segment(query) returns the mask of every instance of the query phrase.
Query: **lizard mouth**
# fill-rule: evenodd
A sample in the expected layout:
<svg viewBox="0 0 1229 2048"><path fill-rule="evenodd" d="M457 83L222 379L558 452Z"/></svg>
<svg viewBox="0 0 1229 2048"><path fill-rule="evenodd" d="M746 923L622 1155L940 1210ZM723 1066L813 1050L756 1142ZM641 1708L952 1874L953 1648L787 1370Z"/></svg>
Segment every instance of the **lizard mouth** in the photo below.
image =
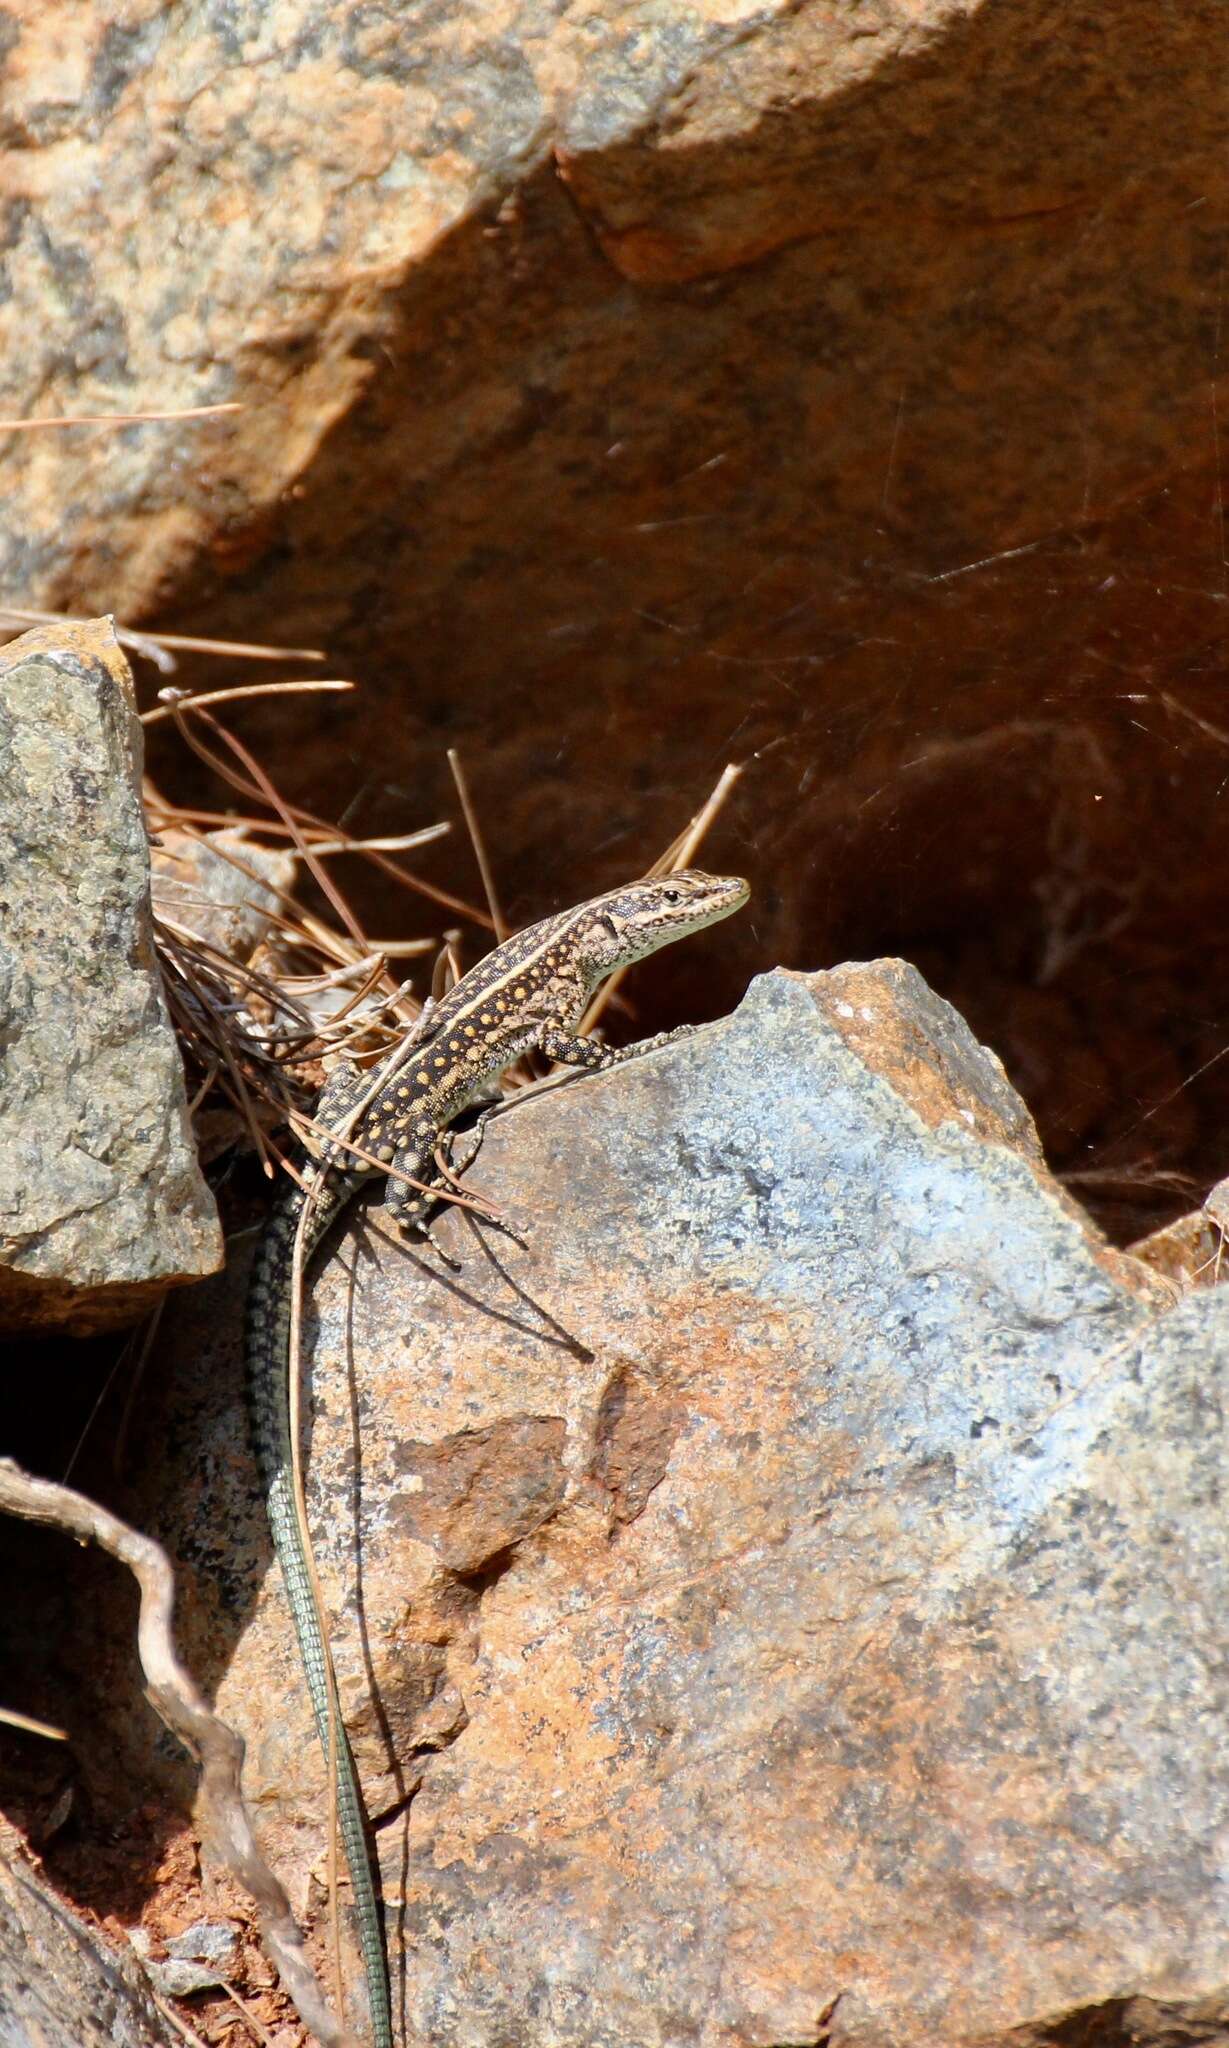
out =
<svg viewBox="0 0 1229 2048"><path fill-rule="evenodd" d="M713 877L711 890L696 905L697 921L701 923L713 922L732 914L745 905L750 896L750 885L743 877Z"/></svg>

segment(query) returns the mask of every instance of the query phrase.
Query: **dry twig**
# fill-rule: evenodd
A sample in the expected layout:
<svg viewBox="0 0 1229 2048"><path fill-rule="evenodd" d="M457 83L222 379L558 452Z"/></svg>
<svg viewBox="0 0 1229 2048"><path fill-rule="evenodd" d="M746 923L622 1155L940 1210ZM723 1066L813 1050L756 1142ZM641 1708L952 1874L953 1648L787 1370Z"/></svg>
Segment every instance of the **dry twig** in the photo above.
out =
<svg viewBox="0 0 1229 2048"><path fill-rule="evenodd" d="M709 797L685 829L647 871L651 877L687 867L742 772L742 764L727 764ZM596 994L578 1027L581 1035L591 1032L608 1004L617 991L628 970L620 969L608 978Z"/></svg>
<svg viewBox="0 0 1229 2048"><path fill-rule="evenodd" d="M51 416L0 419L0 432L18 432L44 430L51 428L97 427L109 428L148 423L175 423L235 413L245 409L242 401L228 401L209 405L167 410L130 412L111 414Z"/></svg>
<svg viewBox="0 0 1229 2048"><path fill-rule="evenodd" d="M172 1633L174 1578L163 1548L75 1490L29 1475L11 1460L0 1458L0 1510L98 1544L133 1573L139 1587L138 1651L152 1706L200 1763L202 1805L211 1839L227 1867L254 1900L260 1912L265 1945L303 2021L326 2048L357 2048L356 2042L332 2013L318 1985L284 1890L259 1851L243 1799L241 1781L244 1745L241 1737L209 1708L175 1651Z"/></svg>
<svg viewBox="0 0 1229 2048"><path fill-rule="evenodd" d="M274 694L329 693L349 692L356 687L352 681L344 679L295 680L242 685L194 695L168 685L159 691L159 705L140 714L140 722L146 726L174 717L180 709L193 709L241 699Z"/></svg>
<svg viewBox="0 0 1229 2048"><path fill-rule="evenodd" d="M23 1732L34 1734L49 1740L64 1741L68 1740L67 1731L29 1716L25 1715L14 1709L0 1707L0 1721Z"/></svg>
<svg viewBox="0 0 1229 2048"><path fill-rule="evenodd" d="M465 821L471 840L490 915L492 929L497 943L501 943L508 935L508 929L498 902L492 871L458 752L455 748L448 748L447 756Z"/></svg>
<svg viewBox="0 0 1229 2048"><path fill-rule="evenodd" d="M152 662L163 673L173 673L177 665L172 650L265 660L283 660L288 659L322 661L326 658L323 650L234 642L190 636L139 631L113 620L117 640ZM17 632L31 625L53 624L86 625L94 622L80 615L29 608L0 607L0 629L11 625Z"/></svg>

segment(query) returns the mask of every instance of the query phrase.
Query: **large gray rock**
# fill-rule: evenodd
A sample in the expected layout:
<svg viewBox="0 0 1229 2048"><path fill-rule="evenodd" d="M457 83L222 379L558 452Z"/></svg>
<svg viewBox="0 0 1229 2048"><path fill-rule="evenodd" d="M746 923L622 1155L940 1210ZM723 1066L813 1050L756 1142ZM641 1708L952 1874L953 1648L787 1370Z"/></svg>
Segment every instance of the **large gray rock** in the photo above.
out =
<svg viewBox="0 0 1229 2048"><path fill-rule="evenodd" d="M187 1111L182 1064L166 1008L153 947L148 849L140 799L141 736L127 666L108 619L77 628L49 627L27 635L0 653L0 1130L0 1315L10 1327L96 1329L134 1318L171 1284L216 1271L223 1251L215 1206L197 1163Z"/></svg>
<svg viewBox="0 0 1229 2048"><path fill-rule="evenodd" d="M0 1819L0 2048L177 2048L182 2038L157 2009L149 1984L134 1953L115 1950L58 1898L42 1877L15 1831Z"/></svg>
<svg viewBox="0 0 1229 2048"><path fill-rule="evenodd" d="M909 968L894 963L756 981L736 1017L637 1064L526 1100L493 1124L473 1174L527 1246L449 1215L437 1230L460 1272L358 1220L316 1279L309 1325L311 1504L343 1695L380 1838L388 1923L407 2042L474 2048L763 2048L780 2043L915 2048L1080 2038L1154 2043L1197 2016L1217 2041L1229 2030L1225 1616L1229 1588L1221 1516L1229 1305L1217 1291L1188 1299L1103 1244L1047 1176L1027 1115L993 1059ZM249 1735L249 1786L301 1911L319 1908L324 1783L279 1581L272 1573L217 1697ZM214 1341L176 1412L208 1484L189 1521L176 1506L170 1540L201 1558L222 1526L235 1549L193 1624L211 1645L253 1563L250 1493Z"/></svg>

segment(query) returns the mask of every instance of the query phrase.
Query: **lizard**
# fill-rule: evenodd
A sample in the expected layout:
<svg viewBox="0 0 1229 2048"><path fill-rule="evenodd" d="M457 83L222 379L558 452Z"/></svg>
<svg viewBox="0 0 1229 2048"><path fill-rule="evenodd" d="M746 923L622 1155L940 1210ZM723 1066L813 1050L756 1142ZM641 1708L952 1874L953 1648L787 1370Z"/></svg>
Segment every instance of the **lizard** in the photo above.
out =
<svg viewBox="0 0 1229 2048"><path fill-rule="evenodd" d="M296 1242L302 1220L301 1271L362 1183L387 1168L385 1207L401 1230L423 1232L439 1176L436 1151L457 1116L509 1066L532 1048L554 1061L595 1073L636 1057L696 1030L688 1024L618 1049L579 1032L592 993L614 972L741 908L750 894L744 879L677 870L610 891L532 925L494 948L438 1002L421 1037L412 1031L369 1073L350 1067L332 1073L317 1104L317 1120L335 1140L303 1165L275 1203L258 1244L247 1298L246 1353L251 1429L274 1545L284 1579L318 1733L328 1757L330 1719L335 1727L339 1821L358 1927L375 2048L393 2048L388 1973L357 1774L339 1711L293 1495L289 1376ZM345 1151L348 1137L368 1158Z"/></svg>

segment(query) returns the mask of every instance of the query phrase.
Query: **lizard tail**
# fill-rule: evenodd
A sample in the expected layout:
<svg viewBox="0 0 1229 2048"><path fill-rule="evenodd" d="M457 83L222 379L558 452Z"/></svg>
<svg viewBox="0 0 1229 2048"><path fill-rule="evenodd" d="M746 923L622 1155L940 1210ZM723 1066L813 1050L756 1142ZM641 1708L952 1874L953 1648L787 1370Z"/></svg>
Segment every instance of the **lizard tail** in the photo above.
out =
<svg viewBox="0 0 1229 2048"><path fill-rule="evenodd" d="M328 1758L331 1670L295 1506L290 1431L289 1368L293 1261L296 1233L306 1199L305 1189L290 1183L273 1209L256 1252L248 1294L245 1343L249 1418L275 1550L282 1570L320 1742ZM393 2048L388 1973L360 1790L352 1753L334 1693L337 1794L340 1830L359 1930L375 2048ZM357 1179L332 1171L323 1186L316 1185L303 1247L302 1268L305 1272L312 1252L353 1191Z"/></svg>

